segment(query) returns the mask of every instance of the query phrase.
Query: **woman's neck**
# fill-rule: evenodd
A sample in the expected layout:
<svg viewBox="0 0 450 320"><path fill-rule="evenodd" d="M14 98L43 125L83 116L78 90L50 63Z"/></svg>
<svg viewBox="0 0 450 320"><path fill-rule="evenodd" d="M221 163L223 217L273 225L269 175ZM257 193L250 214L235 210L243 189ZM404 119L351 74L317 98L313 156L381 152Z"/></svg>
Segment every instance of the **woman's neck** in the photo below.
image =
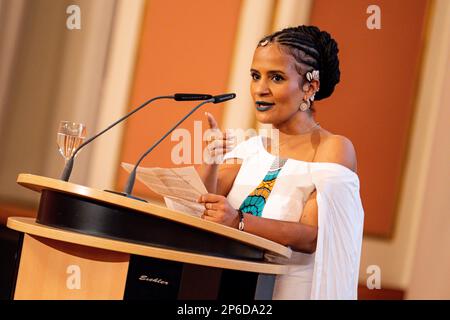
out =
<svg viewBox="0 0 450 320"><path fill-rule="evenodd" d="M319 127L318 123L315 120L311 114L304 112L299 113L292 117L287 121L283 123L277 125L273 125L273 128L279 130L279 135L280 141L287 140L296 136L306 136Z"/></svg>

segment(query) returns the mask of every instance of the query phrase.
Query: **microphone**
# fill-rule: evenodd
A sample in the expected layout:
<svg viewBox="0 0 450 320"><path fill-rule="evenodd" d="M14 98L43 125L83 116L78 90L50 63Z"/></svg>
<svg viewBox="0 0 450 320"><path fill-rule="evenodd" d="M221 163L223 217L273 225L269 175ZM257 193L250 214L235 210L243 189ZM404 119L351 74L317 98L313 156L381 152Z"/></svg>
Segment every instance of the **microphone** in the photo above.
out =
<svg viewBox="0 0 450 320"><path fill-rule="evenodd" d="M215 104L224 102L235 98L236 96L236 94L234 93L229 93L227 94L217 95L213 97L214 101L212 102Z"/></svg>
<svg viewBox="0 0 450 320"><path fill-rule="evenodd" d="M133 198L138 200L145 201L145 200L137 198L131 195L134 185L136 177L136 172L139 165L148 154L157 146L174 130L192 114L198 109L205 104L209 103L213 103L215 104L224 102L235 98L237 94L233 93L217 95L207 100L202 102L195 107L179 121L165 134L144 153L139 159L136 163L128 178L124 191L123 195Z"/></svg>
<svg viewBox="0 0 450 320"><path fill-rule="evenodd" d="M208 94L199 94L181 93L176 93L174 96L174 100L177 101L192 101L205 100L213 98L213 96Z"/></svg>
<svg viewBox="0 0 450 320"><path fill-rule="evenodd" d="M126 119L130 116L138 111L147 105L156 100L163 99L173 99L176 101L194 101L212 99L213 97L212 95L204 94L178 93L174 94L176 95L170 96L158 96L151 99L145 102L141 105L124 116L116 121L105 129L88 139L77 148L67 162L65 166L60 179L64 181L68 181L73 168L73 165L76 154L85 146L107 131Z"/></svg>

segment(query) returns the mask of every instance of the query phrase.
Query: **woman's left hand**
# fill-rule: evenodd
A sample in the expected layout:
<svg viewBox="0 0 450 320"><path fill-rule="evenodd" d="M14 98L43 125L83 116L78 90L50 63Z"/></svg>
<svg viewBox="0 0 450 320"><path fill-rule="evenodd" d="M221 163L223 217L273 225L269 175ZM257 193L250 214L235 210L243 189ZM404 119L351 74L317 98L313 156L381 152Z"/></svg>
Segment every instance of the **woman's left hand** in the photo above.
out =
<svg viewBox="0 0 450 320"><path fill-rule="evenodd" d="M239 215L236 209L233 208L228 201L227 198L221 195L213 194L209 193L201 196L198 200L199 203L203 203L205 207L205 210L202 216L203 219L216 222L222 224L236 228L238 227L239 223Z"/></svg>

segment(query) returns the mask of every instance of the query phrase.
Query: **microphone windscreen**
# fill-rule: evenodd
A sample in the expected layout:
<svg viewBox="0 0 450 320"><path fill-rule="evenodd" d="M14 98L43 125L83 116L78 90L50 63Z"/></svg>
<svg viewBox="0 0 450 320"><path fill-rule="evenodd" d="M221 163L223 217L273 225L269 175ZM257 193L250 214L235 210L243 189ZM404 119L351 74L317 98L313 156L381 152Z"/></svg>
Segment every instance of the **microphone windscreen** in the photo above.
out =
<svg viewBox="0 0 450 320"><path fill-rule="evenodd" d="M235 98L236 96L236 94L234 93L227 93L229 94L224 94L215 96L213 97L214 101L213 102L214 104L219 103L221 103Z"/></svg>
<svg viewBox="0 0 450 320"><path fill-rule="evenodd" d="M201 94L183 93L176 93L174 96L174 100L179 101L190 101L207 100L213 98L213 96L208 94Z"/></svg>

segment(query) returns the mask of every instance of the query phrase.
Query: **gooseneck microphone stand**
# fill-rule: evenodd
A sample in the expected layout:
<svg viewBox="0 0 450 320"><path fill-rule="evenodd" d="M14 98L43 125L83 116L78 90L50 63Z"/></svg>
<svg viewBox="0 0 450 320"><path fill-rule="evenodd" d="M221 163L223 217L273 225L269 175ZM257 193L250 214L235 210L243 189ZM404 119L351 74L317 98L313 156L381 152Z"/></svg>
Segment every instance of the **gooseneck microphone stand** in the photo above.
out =
<svg viewBox="0 0 450 320"><path fill-rule="evenodd" d="M143 108L152 102L156 100L163 99L173 99L176 101L192 101L205 100L213 98L213 96L208 94L199 94L181 93L177 93L172 95L157 96L145 102L141 105L124 116L113 123L105 129L90 138L83 143L74 151L72 155L67 162L61 175L60 179L64 181L68 181L70 177L73 167L75 157L80 150L99 136L103 134L115 126Z"/></svg>

